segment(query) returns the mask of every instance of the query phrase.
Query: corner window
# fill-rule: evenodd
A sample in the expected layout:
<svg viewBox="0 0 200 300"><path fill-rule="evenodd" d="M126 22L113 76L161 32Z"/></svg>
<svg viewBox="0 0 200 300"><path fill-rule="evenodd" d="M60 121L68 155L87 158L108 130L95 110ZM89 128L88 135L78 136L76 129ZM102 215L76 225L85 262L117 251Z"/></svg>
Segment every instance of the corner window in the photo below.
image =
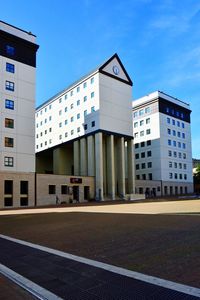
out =
<svg viewBox="0 0 200 300"><path fill-rule="evenodd" d="M5 88L5 89L10 91L14 91L14 82L8 81L6 79Z"/></svg>
<svg viewBox="0 0 200 300"><path fill-rule="evenodd" d="M6 64L6 71L11 73L15 73L15 66L13 64L7 63Z"/></svg>
<svg viewBox="0 0 200 300"><path fill-rule="evenodd" d="M4 157L4 166L13 167L14 165L14 158L12 157Z"/></svg>
<svg viewBox="0 0 200 300"><path fill-rule="evenodd" d="M5 108L8 109L14 110L14 101L7 99L5 101Z"/></svg>

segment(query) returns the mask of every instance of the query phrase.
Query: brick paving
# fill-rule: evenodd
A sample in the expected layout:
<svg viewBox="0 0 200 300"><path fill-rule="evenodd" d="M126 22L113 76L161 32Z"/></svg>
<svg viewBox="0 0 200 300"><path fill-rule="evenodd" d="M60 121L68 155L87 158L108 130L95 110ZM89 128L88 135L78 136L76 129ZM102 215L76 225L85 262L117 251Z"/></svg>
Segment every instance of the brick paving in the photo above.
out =
<svg viewBox="0 0 200 300"><path fill-rule="evenodd" d="M0 238L0 247L1 251L0 262L9 268L64 299L73 300L79 299L92 300L130 300L138 300L142 299L147 300L166 300L164 299L193 300L198 298L196 297L147 283L124 276L113 273L105 270L72 260L65 258L23 245ZM12 299L24 299L15 297Z"/></svg>

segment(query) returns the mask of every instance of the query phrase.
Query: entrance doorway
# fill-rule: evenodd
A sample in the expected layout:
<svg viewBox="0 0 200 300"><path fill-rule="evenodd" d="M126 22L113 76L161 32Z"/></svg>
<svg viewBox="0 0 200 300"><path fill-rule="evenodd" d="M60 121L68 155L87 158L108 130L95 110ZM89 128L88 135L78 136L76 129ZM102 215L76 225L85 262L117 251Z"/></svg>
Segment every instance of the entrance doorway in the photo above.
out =
<svg viewBox="0 0 200 300"><path fill-rule="evenodd" d="M84 186L84 200L90 200L90 187L88 186Z"/></svg>
<svg viewBox="0 0 200 300"><path fill-rule="evenodd" d="M78 203L79 201L79 186L73 186L73 199L77 201Z"/></svg>

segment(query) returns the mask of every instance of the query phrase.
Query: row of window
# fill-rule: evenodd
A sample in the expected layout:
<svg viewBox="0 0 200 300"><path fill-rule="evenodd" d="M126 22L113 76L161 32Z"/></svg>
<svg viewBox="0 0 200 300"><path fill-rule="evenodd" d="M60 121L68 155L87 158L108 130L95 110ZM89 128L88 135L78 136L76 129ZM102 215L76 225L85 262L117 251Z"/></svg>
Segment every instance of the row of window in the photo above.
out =
<svg viewBox="0 0 200 300"><path fill-rule="evenodd" d="M178 131L174 130L172 130L169 128L167 128L167 132L169 136L170 135L172 134L174 136L178 136L176 137L181 138L185 139L185 133L183 132Z"/></svg>
<svg viewBox="0 0 200 300"><path fill-rule="evenodd" d="M178 162L180 163L174 162L174 163L171 161L169 161L169 168L172 168L174 165L174 168L178 168L179 166L179 169L183 169L186 170L187 169L187 165L184 163Z"/></svg>
<svg viewBox="0 0 200 300"><path fill-rule="evenodd" d="M187 174L181 174L183 173L177 174L179 173L174 173L170 172L169 175L169 179L178 179L183 180L181 179L187 180Z"/></svg>
<svg viewBox="0 0 200 300"><path fill-rule="evenodd" d="M146 163L136 164L135 168L137 169L135 170L150 168L152 168L152 162L148 162Z"/></svg>
<svg viewBox="0 0 200 300"><path fill-rule="evenodd" d="M147 157L151 157L152 155L152 151L150 150L146 152L136 153L135 155L135 159L143 158Z"/></svg>
<svg viewBox="0 0 200 300"><path fill-rule="evenodd" d="M78 93L80 92L80 88L82 87L78 86L77 88L72 90L68 93L64 95L64 99L67 100L69 96L73 96L75 91ZM40 110L40 115L44 114L42 113L44 112L42 111L47 112L48 108L50 111L52 108L52 104L49 104L47 108L46 106L43 110ZM88 83L87 81L83 83L83 88L85 89L87 87ZM90 84L93 84L94 82L94 78L93 76L90 80ZM63 98L61 96L59 99L59 103L62 103ZM91 92L90 97L93 98L94 98L94 92ZM87 97L86 95L83 99L84 103L85 102L87 101ZM77 105L80 105L80 100L77 100ZM36 116L38 117L39 113L38 112Z"/></svg>
<svg viewBox="0 0 200 300"><path fill-rule="evenodd" d="M184 143L182 143L178 141L178 142L175 140L172 141L171 139L168 139L168 146L171 146L181 148L186 149L186 144Z"/></svg>
<svg viewBox="0 0 200 300"><path fill-rule="evenodd" d="M137 138L140 136L141 137L143 137L145 135L145 131L143 129L142 131L134 133L134 137ZM152 134L151 133L151 129L146 129L146 135Z"/></svg>
<svg viewBox="0 0 200 300"><path fill-rule="evenodd" d="M179 152L175 151L168 150L168 156L170 157L174 156L173 157L177 158L177 157L181 159L184 158L182 159L186 159L186 153Z"/></svg>
<svg viewBox="0 0 200 300"><path fill-rule="evenodd" d="M152 145L151 144L151 140L147 140L145 143L144 141L140 143L136 143L135 145L135 149L139 148L140 147L145 147L145 145L148 146Z"/></svg>
<svg viewBox="0 0 200 300"><path fill-rule="evenodd" d="M144 116L142 115L147 114L151 112L151 108L149 107L147 107L143 109L138 110L140 111L136 111L133 113L133 117L135 118L139 116Z"/></svg>
<svg viewBox="0 0 200 300"><path fill-rule="evenodd" d="M7 207L13 206L13 196L14 192L13 185L13 180L5 180L4 183L4 206ZM25 180L21 181L20 182L20 206L27 206L28 204L29 183L28 181L23 181Z"/></svg>
<svg viewBox="0 0 200 300"><path fill-rule="evenodd" d="M184 119L184 113L174 109L174 108L165 107L167 108L165 110L167 114L170 114L176 116L178 118Z"/></svg>
<svg viewBox="0 0 200 300"><path fill-rule="evenodd" d="M149 174L140 174L142 175L137 174L136 177L137 180L153 180L153 176L152 173L147 173Z"/></svg>
<svg viewBox="0 0 200 300"><path fill-rule="evenodd" d="M185 128L185 126L184 122L181 122L177 120L169 118L168 116L167 118L167 124L171 124L175 126L177 125L177 127L180 127Z"/></svg>
<svg viewBox="0 0 200 300"><path fill-rule="evenodd" d="M134 122L134 128L137 128L139 126L137 125L142 126L145 124L150 124L150 118L148 118L144 120L140 120L139 122Z"/></svg>

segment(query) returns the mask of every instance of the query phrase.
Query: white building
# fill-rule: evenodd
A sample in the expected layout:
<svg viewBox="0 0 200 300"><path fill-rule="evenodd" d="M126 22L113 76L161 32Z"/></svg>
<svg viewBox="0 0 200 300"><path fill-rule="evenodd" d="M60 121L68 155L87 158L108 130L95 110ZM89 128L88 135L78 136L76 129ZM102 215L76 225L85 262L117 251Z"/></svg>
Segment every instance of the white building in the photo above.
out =
<svg viewBox="0 0 200 300"><path fill-rule="evenodd" d="M116 199L118 197L125 197L126 194L132 194L134 189L133 160L133 138L132 115L132 82L120 60L117 54L116 54L92 72L82 78L41 105L36 110L36 140L37 172L51 174L77 176L91 176L95 177L95 195L91 196L98 200L106 198ZM128 174L126 181L126 174Z"/></svg>
<svg viewBox="0 0 200 300"><path fill-rule="evenodd" d="M38 47L35 43L36 37L30 33L10 25L4 22L0 21L0 95L1 99L0 106L1 121L0 126L0 207L34 205L34 186L35 158L35 143L34 136L35 131L34 127L35 123L35 81L36 59L36 52Z"/></svg>
<svg viewBox="0 0 200 300"><path fill-rule="evenodd" d="M162 92L158 91L133 101L133 125L135 152L135 164L136 186L136 192L158 195L168 195L193 193L192 162L191 144L190 115L191 112L189 104L183 102Z"/></svg>

